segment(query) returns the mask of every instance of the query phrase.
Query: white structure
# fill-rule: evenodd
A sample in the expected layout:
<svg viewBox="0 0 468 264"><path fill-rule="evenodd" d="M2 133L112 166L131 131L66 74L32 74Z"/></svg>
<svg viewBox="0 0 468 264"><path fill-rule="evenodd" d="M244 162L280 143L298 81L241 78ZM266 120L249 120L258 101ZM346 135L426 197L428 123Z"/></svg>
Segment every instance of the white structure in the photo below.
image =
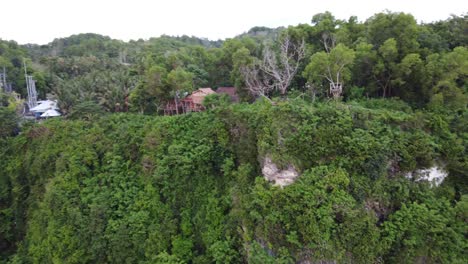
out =
<svg viewBox="0 0 468 264"><path fill-rule="evenodd" d="M57 106L57 101L47 100L40 100L42 101L37 101L37 105L31 108L30 109L31 112L45 112L46 110L53 109L57 110L59 109Z"/></svg>
<svg viewBox="0 0 468 264"><path fill-rule="evenodd" d="M56 110L54 109L50 109L44 112L44 113L39 116L41 117L54 117L61 116L61 114Z"/></svg>
<svg viewBox="0 0 468 264"><path fill-rule="evenodd" d="M34 107L30 108L30 110L34 115L36 118L41 117L50 117L61 116L61 115L58 111L59 109L57 105L58 104L56 100L55 101L49 100L43 100L41 101L37 101L37 105Z"/></svg>

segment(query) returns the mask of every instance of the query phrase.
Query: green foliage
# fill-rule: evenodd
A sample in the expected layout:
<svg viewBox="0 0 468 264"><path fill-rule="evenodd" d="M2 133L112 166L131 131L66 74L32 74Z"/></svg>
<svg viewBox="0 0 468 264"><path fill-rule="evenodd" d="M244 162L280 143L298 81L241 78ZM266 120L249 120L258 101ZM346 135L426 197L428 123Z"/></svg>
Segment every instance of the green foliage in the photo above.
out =
<svg viewBox="0 0 468 264"><path fill-rule="evenodd" d="M167 81L172 91L186 92L188 93L192 92L194 88L193 85L193 81L194 75L191 73L184 70L180 68L177 68L173 70L167 75Z"/></svg>
<svg viewBox="0 0 468 264"><path fill-rule="evenodd" d="M0 91L0 138L5 138L3 137L11 136L18 132L18 117L15 111L15 105L11 104L10 97Z"/></svg>
<svg viewBox="0 0 468 264"><path fill-rule="evenodd" d="M394 38L397 44L398 56L401 58L410 53L416 51L419 45L417 41L417 35L418 27L415 18L409 14L388 12L386 13L380 13L376 14L367 20L366 22L368 26L368 32L370 43L379 48L390 38Z"/></svg>
<svg viewBox="0 0 468 264"><path fill-rule="evenodd" d="M68 118L23 126L20 135L14 137L18 126L14 110L16 103L2 95L0 101L0 257L13 263L288 263L304 262L373 263L463 263L466 253L468 143L467 78L466 17L454 17L434 23L418 24L410 14L388 12L375 15L362 24L354 17L339 21L329 12L313 15L311 23L282 29L254 28L246 34L224 41L212 41L185 36L123 42L94 34L82 34L55 40L49 44L21 46L12 41L0 41L0 70L5 69L14 89L25 97L23 58L28 66L28 74L34 75L41 98L49 94L58 98L61 109ZM202 87L235 86L243 101L250 100L240 69L259 60L263 56L264 40L275 43L284 33L296 41L306 41L306 57L291 85L298 95L309 89L319 98L310 103L298 98L248 104L229 104L226 96L210 95L204 103L209 112L163 117L116 113L130 111L157 115L168 101ZM261 177L264 158L269 157L281 169L294 167L300 175L293 184L283 187L274 186ZM449 174L440 187L406 177L409 172L441 165ZM345 102L325 102L329 78L345 83ZM325 52L324 41L329 45L329 52Z"/></svg>
<svg viewBox="0 0 468 264"><path fill-rule="evenodd" d="M18 120L15 111L3 106L0 106L0 138L2 138L13 135L17 133L18 127Z"/></svg>
<svg viewBox="0 0 468 264"><path fill-rule="evenodd" d="M87 101L80 103L75 106L72 108L70 113L68 116L68 118L76 120L76 119L89 120L93 120L93 119L101 117L104 113L104 112L101 106L96 103L92 101Z"/></svg>
<svg viewBox="0 0 468 264"><path fill-rule="evenodd" d="M141 83L131 92L129 97L131 105L131 109L139 111L141 113L149 113L158 112L162 105L169 97L169 87L167 83L167 72L165 68L159 65L155 65L148 70L145 75L145 80Z"/></svg>
<svg viewBox="0 0 468 264"><path fill-rule="evenodd" d="M392 249L389 255L389 259L396 262L403 261L415 261L419 259L431 259L439 262L462 263L464 257L458 256L456 252L463 251L467 247L463 234L463 225L457 222L454 214L456 209L451 206L447 201L441 200L430 203L424 204L413 203L409 205L403 204L402 208L393 214L390 218L384 225L384 234L386 243L390 243ZM463 206L461 201L457 206Z"/></svg>
<svg viewBox="0 0 468 264"><path fill-rule="evenodd" d="M329 82L344 84L351 79L351 73L349 68L353 62L355 57L355 52L342 44L339 44L329 51L316 53L311 57L310 62L305 69L302 76L305 77L309 83L317 87L321 90L327 91Z"/></svg>
<svg viewBox="0 0 468 264"><path fill-rule="evenodd" d="M298 100L289 102L225 105L213 111L178 116L160 117L126 114L105 115L90 122L79 120L52 120L26 128L19 136L1 140L0 163L0 214L2 251L16 261L30 262L171 263L293 263L303 261L327 261L369 263L383 260L390 263L424 260L430 262L461 262L466 245L463 235L466 218L466 185L463 180L466 169L466 129L461 120L451 125L449 115L413 111L401 100L358 100L348 104L336 102L311 104ZM266 182L261 176L261 162L268 155L282 169L293 165L301 174L292 185L281 188ZM441 187L432 187L423 181L415 182L403 176L408 172L431 166L436 163L445 163L450 174Z"/></svg>
<svg viewBox="0 0 468 264"><path fill-rule="evenodd" d="M374 15L362 23L354 15L347 20L337 19L332 13L326 12L313 15L310 24L302 24L294 27L270 29L262 27L254 27L249 32L224 41L213 41L185 36L177 37L163 36L145 41L141 40L124 42L95 34L80 34L55 40L46 45L19 45L14 42L0 41L0 71L4 65L8 75L8 80L19 94L26 96L22 65L25 57L29 73L33 75L41 98L51 95L56 97L64 114L68 113L73 106L83 101L96 100L106 111L113 112L131 111L149 114L159 113L169 100L174 99L176 91L187 92L203 87L235 86L240 99L244 101L254 101L246 86L240 69L257 61L263 57L265 46L277 47L282 36L288 35L295 42L305 41L306 55L290 85L291 90L308 93L312 92L312 100L326 98L330 80L344 82L344 99L354 99L348 96L352 87L364 87L363 95L373 98L382 97L394 97L402 99L413 107L421 108L428 107L436 112L446 107L455 112L466 107L466 38L464 32L467 23L464 16L453 16L444 21L422 24L418 24L411 14L388 11Z"/></svg>
<svg viewBox="0 0 468 264"><path fill-rule="evenodd" d="M349 88L349 94L348 98L352 100L358 99L362 99L364 96L364 94L365 88L361 87L352 86L350 90Z"/></svg>
<svg viewBox="0 0 468 264"><path fill-rule="evenodd" d="M231 98L226 94L213 94L206 96L203 101L203 105L208 109L223 108L229 105L231 101Z"/></svg>

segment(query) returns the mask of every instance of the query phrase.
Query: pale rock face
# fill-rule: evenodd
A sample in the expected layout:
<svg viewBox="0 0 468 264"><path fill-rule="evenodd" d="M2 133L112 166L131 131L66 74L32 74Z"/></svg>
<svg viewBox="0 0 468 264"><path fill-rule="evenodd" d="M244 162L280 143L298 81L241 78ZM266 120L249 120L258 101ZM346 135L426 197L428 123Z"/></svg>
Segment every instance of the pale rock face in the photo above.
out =
<svg viewBox="0 0 468 264"><path fill-rule="evenodd" d="M405 177L409 179L413 179L416 181L429 181L434 186L439 186L447 176L448 174L444 169L436 166L435 166L428 169L422 169L407 173Z"/></svg>
<svg viewBox="0 0 468 264"><path fill-rule="evenodd" d="M299 175L299 174L295 168L291 165L289 165L287 169L283 170L280 170L275 163L273 163L271 159L268 157L266 157L263 162L262 173L265 179L271 182L274 182L275 185L283 187L292 184Z"/></svg>

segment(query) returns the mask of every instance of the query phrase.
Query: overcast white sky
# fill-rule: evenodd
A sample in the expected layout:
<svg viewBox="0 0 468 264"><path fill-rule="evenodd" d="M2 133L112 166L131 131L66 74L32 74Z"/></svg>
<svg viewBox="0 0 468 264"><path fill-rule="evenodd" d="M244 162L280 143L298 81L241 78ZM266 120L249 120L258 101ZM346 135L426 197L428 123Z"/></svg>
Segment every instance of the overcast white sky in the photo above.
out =
<svg viewBox="0 0 468 264"><path fill-rule="evenodd" d="M396 12L404 12L413 14L418 22L428 22L447 19L451 14L461 15L468 12L468 0L462 0L348 0L243 0L130 0L0 0L0 38L6 40L15 40L21 44L28 43L46 44L55 38L64 37L74 34L92 32L127 41L133 39L156 37L162 34L175 35L191 35L208 38L213 40L233 37L246 31L255 26L264 26L273 27L293 25L300 23L309 23L313 15L328 10L337 18L346 19L355 14L362 22L372 15L386 9Z"/></svg>

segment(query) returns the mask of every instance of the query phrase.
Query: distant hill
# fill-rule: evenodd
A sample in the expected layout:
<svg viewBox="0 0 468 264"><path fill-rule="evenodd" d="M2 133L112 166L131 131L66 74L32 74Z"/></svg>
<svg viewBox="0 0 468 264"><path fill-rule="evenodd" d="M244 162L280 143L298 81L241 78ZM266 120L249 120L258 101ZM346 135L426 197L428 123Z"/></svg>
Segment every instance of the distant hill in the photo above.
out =
<svg viewBox="0 0 468 264"><path fill-rule="evenodd" d="M252 28L246 32L236 36L236 38L240 38L249 37L256 39L260 41L267 40L271 40L276 38L281 31L285 30L285 27L271 28L261 26L257 26Z"/></svg>

